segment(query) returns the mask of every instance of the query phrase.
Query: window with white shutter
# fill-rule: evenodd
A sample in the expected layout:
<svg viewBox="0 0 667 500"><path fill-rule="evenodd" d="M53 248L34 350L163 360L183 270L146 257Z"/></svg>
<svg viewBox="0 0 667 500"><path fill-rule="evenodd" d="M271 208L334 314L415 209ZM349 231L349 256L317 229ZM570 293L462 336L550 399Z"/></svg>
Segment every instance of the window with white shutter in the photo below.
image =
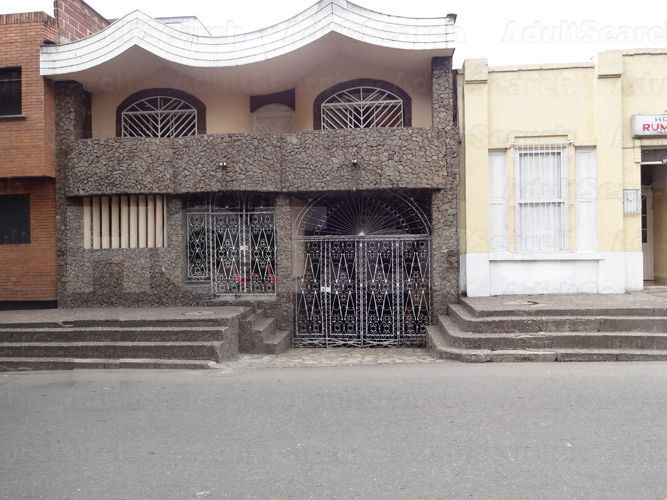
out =
<svg viewBox="0 0 667 500"><path fill-rule="evenodd" d="M507 224L507 197L506 154L506 150L489 150L489 249L491 252L504 251L508 251Z"/></svg>

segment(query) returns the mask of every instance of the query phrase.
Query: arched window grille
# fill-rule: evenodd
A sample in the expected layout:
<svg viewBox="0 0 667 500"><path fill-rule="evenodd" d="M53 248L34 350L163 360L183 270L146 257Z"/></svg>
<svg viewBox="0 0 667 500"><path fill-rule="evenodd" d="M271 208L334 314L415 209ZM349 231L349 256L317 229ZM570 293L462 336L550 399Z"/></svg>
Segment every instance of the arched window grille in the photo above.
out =
<svg viewBox="0 0 667 500"><path fill-rule="evenodd" d="M315 103L315 128L327 129L376 128L391 128L411 126L411 99L406 92L392 84L378 80L372 80L365 79L347 82L337 85L320 94Z"/></svg>
<svg viewBox="0 0 667 500"><path fill-rule="evenodd" d="M117 135L124 137L150 137L165 138L189 136L205 132L205 109L202 103L195 97L180 91L168 89L154 89L137 93L129 97L119 106L117 114Z"/></svg>

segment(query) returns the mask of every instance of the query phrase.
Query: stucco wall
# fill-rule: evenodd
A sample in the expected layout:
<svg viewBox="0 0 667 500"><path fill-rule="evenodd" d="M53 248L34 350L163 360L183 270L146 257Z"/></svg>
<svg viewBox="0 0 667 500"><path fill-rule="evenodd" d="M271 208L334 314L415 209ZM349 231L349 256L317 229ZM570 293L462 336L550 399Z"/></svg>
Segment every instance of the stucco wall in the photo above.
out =
<svg viewBox="0 0 667 500"><path fill-rule="evenodd" d="M116 111L119 104L132 93L147 88L175 88L190 93L200 99L206 107L207 133L214 134L252 131L252 116L250 112L250 94L235 90L240 82L205 82L194 80L186 70L180 71L170 68L162 67L148 78L127 82L121 80L109 82L108 89L93 93L92 107L93 127L93 138L116 137ZM405 72L343 57L334 57L305 73L284 88L277 88L276 91L294 87L296 98L295 123L296 130L303 131L313 130L313 103L318 94L337 83L358 78L371 78L389 81L404 89L412 98L412 122L414 127L431 127L431 83L430 68L425 63L422 71Z"/></svg>
<svg viewBox="0 0 667 500"><path fill-rule="evenodd" d="M461 75L460 88L464 95L459 117L464 124L465 184L465 199L463 244L472 274L468 273L467 282L481 284L481 293L509 288L497 283L489 285L494 266L506 265L489 261L489 173L488 158L489 150L507 150L506 157L509 251L515 250L511 236L513 232L512 192L514 187L514 167L511 145L518 143L568 142L569 170L568 198L569 218L569 252L576 252L576 200L574 151L576 147L594 147L596 160L596 239L599 265L593 274L597 282L580 291L621 291L641 287L641 236L639 215L623 214L623 189L639 189L641 148L667 145L667 139L640 139L632 137L631 122L634 114L662 114L667 93L667 55L666 51L602 52L595 63L489 68L484 60L467 60ZM541 259L545 266L559 263L562 280L558 287L564 291L577 291L577 283L568 281L567 274L579 264L573 260L571 264L555 255L550 259ZM531 259L522 264L520 259L511 262L515 272L524 265L527 278ZM554 283L549 283L549 290L554 290Z"/></svg>

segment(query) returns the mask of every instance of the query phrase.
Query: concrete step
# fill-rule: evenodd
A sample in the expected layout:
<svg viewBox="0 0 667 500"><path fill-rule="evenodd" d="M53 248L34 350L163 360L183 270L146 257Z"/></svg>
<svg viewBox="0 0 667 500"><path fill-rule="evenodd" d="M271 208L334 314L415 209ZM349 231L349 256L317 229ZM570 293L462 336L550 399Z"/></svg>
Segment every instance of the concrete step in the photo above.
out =
<svg viewBox="0 0 667 500"><path fill-rule="evenodd" d="M261 339L265 340L275 335L277 328L277 322L275 318L271 317L262 317L253 322L253 334L258 335Z"/></svg>
<svg viewBox="0 0 667 500"><path fill-rule="evenodd" d="M478 317L473 315L465 306L458 304L450 304L448 308L449 314L464 331L479 333L526 333L549 332L627 332L660 333L667 332L667 317L615 316L486 316Z"/></svg>
<svg viewBox="0 0 667 500"><path fill-rule="evenodd" d="M227 326L236 321L243 315L244 308L234 308L224 315L206 314L215 312L215 308L202 308L202 310L182 313L180 317L163 317L152 316L144 318L132 317L125 318L120 316L116 317L102 317L98 318L90 317L82 318L73 314L71 317L57 321L48 320L48 315L42 316L38 313L19 320L13 320L6 315L0 315L0 327L4 329L32 329L55 328L79 328L96 327L119 328L142 327L178 327L182 328L195 327L216 327Z"/></svg>
<svg viewBox="0 0 667 500"><path fill-rule="evenodd" d="M233 357L236 353L233 344L216 341L214 342L6 342L0 343L0 358L18 357L23 358L69 358L116 359L133 358L207 360L219 362L223 359Z"/></svg>
<svg viewBox="0 0 667 500"><path fill-rule="evenodd" d="M274 334L264 341L264 349L266 354L279 354L288 350L291 346L291 331L276 331Z"/></svg>
<svg viewBox="0 0 667 500"><path fill-rule="evenodd" d="M474 317L513 317L517 316L530 317L559 316L563 317L576 316L580 317L593 316L616 317L620 316L625 317L631 316L652 317L667 317L667 307L652 305L654 298L643 296L631 303L619 302L616 307L608 307L602 304L592 305L582 305L575 302L573 307L567 307L563 305L549 305L555 297L550 295L547 301L543 301L542 297L538 296L522 298L518 296L505 296L503 305L491 307L482 305L479 298L460 297L460 304L466 308ZM588 295L584 298L589 300L597 296ZM567 296L563 296L563 301L568 302ZM491 301L499 297L490 297ZM535 299L532 305L530 299ZM602 294L600 298L606 298Z"/></svg>
<svg viewBox="0 0 667 500"><path fill-rule="evenodd" d="M141 327L87 327L65 328L0 328L0 343L7 342L104 342L127 341L139 342L162 341L219 341L230 335L236 335L228 326L184 326L170 327L166 326L154 327Z"/></svg>
<svg viewBox="0 0 667 500"><path fill-rule="evenodd" d="M267 349L271 349L274 347L267 346L267 342L271 343L275 343L274 337L276 337L277 327L277 320L273 317L266 317L264 311L260 309L253 314L241 320L240 331L240 351L244 353L253 353L255 354L266 353Z"/></svg>
<svg viewBox="0 0 667 500"><path fill-rule="evenodd" d="M219 366L217 362L205 360L149 359L100 359L90 358L86 359L70 358L63 358L1 357L0 362L0 371L50 370L97 369L121 368L126 369L130 368L149 369L191 369L198 370L215 368Z"/></svg>
<svg viewBox="0 0 667 500"><path fill-rule="evenodd" d="M427 331L427 339L430 350L434 355L443 359L449 359L467 362L508 362L527 361L548 362L559 361L563 362L572 361L667 361L667 350L631 349L598 349L594 348L584 349L568 348L546 349L473 349L456 347L449 344L445 334L436 326L428 326Z"/></svg>
<svg viewBox="0 0 667 500"><path fill-rule="evenodd" d="M438 316L436 324L446 336L449 344L454 347L473 349L537 349L570 348L634 349L655 349L660 350L667 349L667 333L635 332L541 332L519 333L488 333L466 332L460 326L451 316Z"/></svg>

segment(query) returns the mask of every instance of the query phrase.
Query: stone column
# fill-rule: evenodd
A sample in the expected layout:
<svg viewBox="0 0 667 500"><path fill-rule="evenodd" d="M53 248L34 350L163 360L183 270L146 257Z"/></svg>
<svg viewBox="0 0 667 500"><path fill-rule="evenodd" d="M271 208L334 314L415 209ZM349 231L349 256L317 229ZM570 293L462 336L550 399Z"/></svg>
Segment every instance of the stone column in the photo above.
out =
<svg viewBox="0 0 667 500"><path fill-rule="evenodd" d="M459 290L459 260L457 223L458 213L458 198L456 189L445 189L434 192L432 198L432 262L431 266L432 274L432 290L434 315L446 314L447 304L458 302Z"/></svg>
<svg viewBox="0 0 667 500"><path fill-rule="evenodd" d="M81 229L72 221L71 232L68 226L68 202L66 196L66 172L68 167L70 155L76 141L90 136L90 95L79 82L72 81L55 82L55 122L56 158L56 253L57 299L59 307L66 307L68 303L68 294L74 292L68 285L67 258L68 240L79 237ZM70 212L73 217L80 213L80 207L73 203Z"/></svg>
<svg viewBox="0 0 667 500"><path fill-rule="evenodd" d="M437 57L432 59L432 127L441 131L440 147L445 148L445 163L442 167L446 175L446 184L444 189L434 191L432 197L432 288L434 315L445 314L447 303L458 302L459 292L459 244L458 237L459 183L459 132L455 122L456 102L454 87L454 75L452 71L452 59L448 57Z"/></svg>
<svg viewBox="0 0 667 500"><path fill-rule="evenodd" d="M432 76L432 128L445 128L455 125L454 116L456 111L456 107L454 87L454 75L452 71L452 57L434 57L431 62Z"/></svg>
<svg viewBox="0 0 667 500"><path fill-rule="evenodd" d="M294 320L294 301L293 264L293 249L292 226L291 207L289 195L281 195L276 198L275 213L276 243L276 284L277 306L275 310L275 316L278 322L278 329L292 332Z"/></svg>

